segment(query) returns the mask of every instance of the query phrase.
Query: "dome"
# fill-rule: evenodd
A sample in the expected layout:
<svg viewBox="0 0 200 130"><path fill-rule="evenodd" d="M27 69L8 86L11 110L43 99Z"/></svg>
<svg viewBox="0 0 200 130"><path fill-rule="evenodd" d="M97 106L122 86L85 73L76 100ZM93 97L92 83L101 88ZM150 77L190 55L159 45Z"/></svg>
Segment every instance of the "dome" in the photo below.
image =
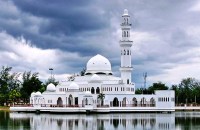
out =
<svg viewBox="0 0 200 130"><path fill-rule="evenodd" d="M86 91L85 94L84 98L85 97L92 97L92 95L90 91Z"/></svg>
<svg viewBox="0 0 200 130"><path fill-rule="evenodd" d="M87 67L85 75L86 74L112 74L111 68L111 64L108 59L103 56L98 54L98 55L95 56L90 59L87 63Z"/></svg>
<svg viewBox="0 0 200 130"><path fill-rule="evenodd" d="M47 87L47 89L45 90L52 92L56 91L56 88L54 84L50 83Z"/></svg>
<svg viewBox="0 0 200 130"><path fill-rule="evenodd" d="M75 90L73 89L79 90L79 85L74 82L72 82L69 86L69 90Z"/></svg>
<svg viewBox="0 0 200 130"><path fill-rule="evenodd" d="M33 97L37 94L34 92L33 92L31 93L31 97Z"/></svg>
<svg viewBox="0 0 200 130"><path fill-rule="evenodd" d="M93 74L93 75L90 79L91 82L100 82L101 80L101 79L97 74Z"/></svg>
<svg viewBox="0 0 200 130"><path fill-rule="evenodd" d="M41 91L40 93L39 91L35 93L35 96L41 96Z"/></svg>

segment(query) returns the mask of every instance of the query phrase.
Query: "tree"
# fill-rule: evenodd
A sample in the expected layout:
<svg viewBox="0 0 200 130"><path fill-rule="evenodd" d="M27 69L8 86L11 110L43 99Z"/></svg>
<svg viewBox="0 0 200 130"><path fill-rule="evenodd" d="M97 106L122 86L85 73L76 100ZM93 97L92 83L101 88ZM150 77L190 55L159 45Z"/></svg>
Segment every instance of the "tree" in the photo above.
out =
<svg viewBox="0 0 200 130"><path fill-rule="evenodd" d="M160 82L156 83L152 83L154 84L148 88L149 94L152 93L154 93L155 90L168 90L168 88L164 83Z"/></svg>
<svg viewBox="0 0 200 130"><path fill-rule="evenodd" d="M20 91L21 93L21 95L24 100L24 102L28 102L28 100L32 92L34 92L39 91L42 87L42 82L39 80L38 75L40 73L35 73L31 74L31 71L25 72L27 71L25 71L22 76L22 82L23 80L22 85L22 87Z"/></svg>
<svg viewBox="0 0 200 130"><path fill-rule="evenodd" d="M103 106L104 102L105 94L101 93L100 93L97 98L101 100L101 106Z"/></svg>
<svg viewBox="0 0 200 130"><path fill-rule="evenodd" d="M84 67L83 69L80 73L81 76L84 76L86 71L86 69Z"/></svg>
<svg viewBox="0 0 200 130"><path fill-rule="evenodd" d="M17 101L15 100L18 99L21 97L21 94L19 90L15 89L14 89L10 91L9 94L9 99L13 102Z"/></svg>
<svg viewBox="0 0 200 130"><path fill-rule="evenodd" d="M15 90L13 89L19 90L20 85L20 81L18 79L20 75L20 73L11 73L12 67L8 67L2 66L2 70L0 72L0 105L4 105L4 103L8 104L9 94L10 91Z"/></svg>

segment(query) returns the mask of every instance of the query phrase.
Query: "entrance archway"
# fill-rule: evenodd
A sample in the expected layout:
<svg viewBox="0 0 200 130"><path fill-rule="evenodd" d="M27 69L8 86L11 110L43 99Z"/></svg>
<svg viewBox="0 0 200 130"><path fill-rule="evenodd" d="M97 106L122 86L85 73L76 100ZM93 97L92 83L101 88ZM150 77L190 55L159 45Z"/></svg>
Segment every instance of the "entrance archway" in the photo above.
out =
<svg viewBox="0 0 200 130"><path fill-rule="evenodd" d="M119 106L119 102L117 97L115 97L113 101L113 107L118 107Z"/></svg>
<svg viewBox="0 0 200 130"><path fill-rule="evenodd" d="M154 107L155 105L155 99L152 97L150 100L150 107Z"/></svg>
<svg viewBox="0 0 200 130"><path fill-rule="evenodd" d="M75 97L75 104L77 107L78 103L78 97Z"/></svg>
<svg viewBox="0 0 200 130"><path fill-rule="evenodd" d="M126 105L126 97L124 97L122 102L122 106L125 107Z"/></svg>
<svg viewBox="0 0 200 130"><path fill-rule="evenodd" d="M57 106L61 107L62 105L63 107L63 102L61 97L59 97L57 101Z"/></svg>
<svg viewBox="0 0 200 130"><path fill-rule="evenodd" d="M146 99L143 97L141 100L141 106L144 107L146 106Z"/></svg>
<svg viewBox="0 0 200 130"><path fill-rule="evenodd" d="M70 93L68 100L68 104L70 107L73 103L73 98L71 94Z"/></svg>
<svg viewBox="0 0 200 130"><path fill-rule="evenodd" d="M133 106L137 106L137 99L135 97L132 99L133 105Z"/></svg>

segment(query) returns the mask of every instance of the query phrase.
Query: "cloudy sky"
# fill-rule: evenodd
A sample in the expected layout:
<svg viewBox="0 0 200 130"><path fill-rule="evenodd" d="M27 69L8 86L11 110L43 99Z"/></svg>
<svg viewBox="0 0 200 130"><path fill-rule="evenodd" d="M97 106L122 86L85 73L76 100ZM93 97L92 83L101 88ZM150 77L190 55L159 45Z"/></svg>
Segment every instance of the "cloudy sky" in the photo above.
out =
<svg viewBox="0 0 200 130"><path fill-rule="evenodd" d="M119 42L121 34L119 25L121 20L121 16L125 8L129 10L131 17L133 27L131 33L131 38L134 42L132 49L132 61L134 69L132 79L136 84L137 87L141 87L143 82L143 73L148 72L147 82L149 86L153 82L161 81L167 84L178 84L183 78L192 77L200 79L200 0L111 0L107 1L97 0L44 0L0 0L0 66L12 66L14 72L22 72L26 71L39 72L41 80L45 80L50 76L49 67L53 67L55 78L59 80L64 79L70 74L77 73L81 71L85 66L88 60L93 56L97 54L101 54L109 59L112 65L112 70L115 75L119 76L120 54Z"/></svg>

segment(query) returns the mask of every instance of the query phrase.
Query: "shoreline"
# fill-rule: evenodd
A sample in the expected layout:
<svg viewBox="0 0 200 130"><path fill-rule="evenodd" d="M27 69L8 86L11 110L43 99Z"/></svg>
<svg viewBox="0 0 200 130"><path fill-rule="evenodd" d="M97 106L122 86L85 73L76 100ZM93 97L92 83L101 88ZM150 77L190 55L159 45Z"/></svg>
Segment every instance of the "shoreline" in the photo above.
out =
<svg viewBox="0 0 200 130"><path fill-rule="evenodd" d="M3 111L10 112L10 107L2 106L0 106L0 111Z"/></svg>

